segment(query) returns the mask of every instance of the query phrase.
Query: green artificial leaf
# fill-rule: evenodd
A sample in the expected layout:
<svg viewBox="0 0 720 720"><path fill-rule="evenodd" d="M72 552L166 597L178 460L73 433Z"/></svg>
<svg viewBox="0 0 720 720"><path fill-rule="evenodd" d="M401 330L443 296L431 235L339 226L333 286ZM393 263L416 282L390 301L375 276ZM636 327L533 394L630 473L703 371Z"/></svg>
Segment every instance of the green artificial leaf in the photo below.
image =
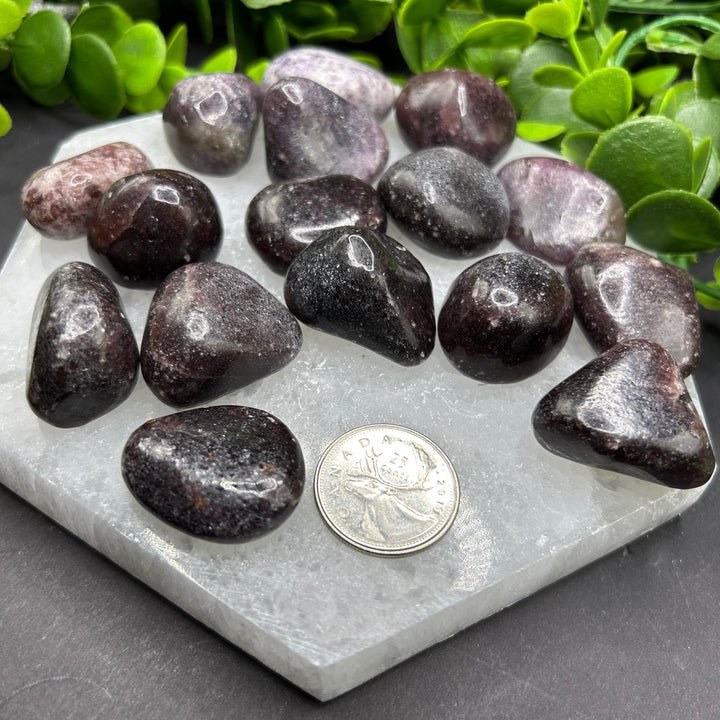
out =
<svg viewBox="0 0 720 720"><path fill-rule="evenodd" d="M661 116L639 118L625 122L603 133L588 159L587 169L610 183L621 196L627 209L643 198L663 190L674 189L690 191L692 184L692 167L693 151L691 134L686 128L671 120Z"/></svg>
<svg viewBox="0 0 720 720"><path fill-rule="evenodd" d="M583 81L583 75L573 68L563 65L547 65L535 71L532 77L533 81L545 87L554 87L573 88Z"/></svg>
<svg viewBox="0 0 720 720"><path fill-rule="evenodd" d="M486 12L497 15L523 14L536 4L537 0L485 0L482 4Z"/></svg>
<svg viewBox="0 0 720 720"><path fill-rule="evenodd" d="M12 55L10 51L6 48L0 47L0 72L4 71L9 67L12 60Z"/></svg>
<svg viewBox="0 0 720 720"><path fill-rule="evenodd" d="M716 310L720 309L720 299L702 292L701 290L697 290L697 296L698 302L710 310ZM707 288L715 290L720 295L720 283L714 282L706 283Z"/></svg>
<svg viewBox="0 0 720 720"><path fill-rule="evenodd" d="M247 65L244 70L245 74L258 84L261 84L263 75L270 63L270 60L266 58L261 58Z"/></svg>
<svg viewBox="0 0 720 720"><path fill-rule="evenodd" d="M289 45L289 39L288 32L281 14L276 10L270 10L264 17L264 21L262 27L265 47L268 55L273 56L278 54L288 49Z"/></svg>
<svg viewBox="0 0 720 720"><path fill-rule="evenodd" d="M164 91L162 87L158 85L149 92L140 96L134 95L128 95L126 99L126 107L130 112L138 114L162 110L167 102L168 97L168 93Z"/></svg>
<svg viewBox="0 0 720 720"><path fill-rule="evenodd" d="M21 26L24 13L17 3L10 0L0 0L0 39L11 35Z"/></svg>
<svg viewBox="0 0 720 720"><path fill-rule="evenodd" d="M691 55L701 55L702 43L687 33L672 29L667 30L665 29L657 28L648 33L646 40L646 45L648 49L656 53L669 53Z"/></svg>
<svg viewBox="0 0 720 720"><path fill-rule="evenodd" d="M167 94L169 94L176 84L180 81L191 75L190 71L183 65L171 64L167 64L164 68L158 84L161 89Z"/></svg>
<svg viewBox="0 0 720 720"><path fill-rule="evenodd" d="M587 6L590 25L593 29L601 27L605 20L609 7L609 0L587 0L586 4Z"/></svg>
<svg viewBox="0 0 720 720"><path fill-rule="evenodd" d="M449 1L450 0L405 0L400 5L397 12L397 19L400 24L406 26L419 25L434 20L442 13Z"/></svg>
<svg viewBox="0 0 720 720"><path fill-rule="evenodd" d="M146 20L157 23L161 17L160 6L160 0L112 0L112 3L120 7L129 15L136 20ZM107 4L107 0L90 0L89 4L92 6ZM199 0L193 0L194 4L197 4Z"/></svg>
<svg viewBox="0 0 720 720"><path fill-rule="evenodd" d="M679 108L675 115L675 121L689 129L694 139L699 141L705 138L710 138L716 153L720 154L720 99L714 100L699 100L695 102L686 104Z"/></svg>
<svg viewBox="0 0 720 720"><path fill-rule="evenodd" d="M693 190L696 194L708 200L712 200L720 184L720 156L716 153L714 149L711 149L710 157L700 187Z"/></svg>
<svg viewBox="0 0 720 720"><path fill-rule="evenodd" d="M23 15L27 14L32 4L32 0L14 0L16 5L19 7Z"/></svg>
<svg viewBox="0 0 720 720"><path fill-rule="evenodd" d="M695 93L698 98L712 99L720 96L720 62L701 56L695 58L692 71Z"/></svg>
<svg viewBox="0 0 720 720"><path fill-rule="evenodd" d="M93 35L85 34L72 37L70 56L67 69L66 79L73 97L84 110L98 119L105 120L117 117L125 104L125 93L123 83L116 59L107 43Z"/></svg>
<svg viewBox="0 0 720 720"><path fill-rule="evenodd" d="M213 39L213 29L212 14L209 0L193 0L196 11L196 19L203 39L206 43L210 43Z"/></svg>
<svg viewBox="0 0 720 720"><path fill-rule="evenodd" d="M626 118L632 107L632 82L629 74L624 68L612 67L595 70L578 84L573 91L570 100L572 109L578 117L602 128L609 128L620 123Z"/></svg>
<svg viewBox="0 0 720 720"><path fill-rule="evenodd" d="M42 10L27 18L16 34L12 44L13 61L17 72L27 84L38 89L47 89L58 85L63 79L70 55L71 41L70 27L62 16L52 10Z"/></svg>
<svg viewBox="0 0 720 720"><path fill-rule="evenodd" d="M133 20L123 9L118 6L109 3L104 5L87 6L83 8L73 21L70 28L73 35L86 34L95 34L111 46L119 40L122 36L133 24Z"/></svg>
<svg viewBox="0 0 720 720"><path fill-rule="evenodd" d="M520 59L522 51L518 48L512 48L496 50L467 46L462 49L469 70L493 78L499 83L513 71Z"/></svg>
<svg viewBox="0 0 720 720"><path fill-rule="evenodd" d="M563 88L546 88L542 94L536 96L532 102L527 105L521 115L522 119L528 122L556 125L563 125L569 133L583 130L597 130L594 126L581 120L572 110L570 103L571 90Z"/></svg>
<svg viewBox="0 0 720 720"><path fill-rule="evenodd" d="M708 201L688 191L678 190L665 190L647 196L633 205L627 213L627 232L640 245L656 252L682 254L713 251L720 246L720 211Z"/></svg>
<svg viewBox="0 0 720 720"><path fill-rule="evenodd" d="M34 101L41 105L48 107L58 105L66 101L70 96L70 90L65 79L56 86L49 88L36 88L27 84L13 67L13 77L16 83L25 94Z"/></svg>
<svg viewBox="0 0 720 720"><path fill-rule="evenodd" d="M352 51L347 54L348 56L357 61L367 65L377 70L382 71L382 62L377 55L364 51Z"/></svg>
<svg viewBox="0 0 720 720"><path fill-rule="evenodd" d="M393 21L395 37L401 54L410 71L415 74L422 73L422 43L423 25L400 25L396 14Z"/></svg>
<svg viewBox="0 0 720 720"><path fill-rule="evenodd" d="M329 3L310 0L293 0L282 7L281 11L285 22L288 27L292 26L296 26L300 28L311 28L315 26L323 26L338 22L338 13L334 6Z"/></svg>
<svg viewBox="0 0 720 720"><path fill-rule="evenodd" d="M698 195L705 178L709 167L713 151L712 139L708 137L698 143L694 144L692 164L692 191Z"/></svg>
<svg viewBox="0 0 720 720"><path fill-rule="evenodd" d="M242 0L243 4L247 7L253 10L260 10L277 6L282 5L291 1L289 0Z"/></svg>
<svg viewBox="0 0 720 720"><path fill-rule="evenodd" d="M158 26L148 21L142 21L130 27L112 47L127 93L133 95L143 95L151 91L157 84L164 68L166 57L166 46L164 37Z"/></svg>
<svg viewBox="0 0 720 720"><path fill-rule="evenodd" d="M8 112L4 106L0 103L0 137L6 135L10 130L12 126L12 120Z"/></svg>
<svg viewBox="0 0 720 720"><path fill-rule="evenodd" d="M526 13L525 20L534 27L537 32L552 38L565 39L573 35L577 27L573 9L567 4L563 2L544 2L536 5Z"/></svg>
<svg viewBox="0 0 720 720"><path fill-rule="evenodd" d="M572 14L574 28L576 31L580 24L582 17L584 4L583 0L556 0L567 6Z"/></svg>
<svg viewBox="0 0 720 720"><path fill-rule="evenodd" d="M520 137L531 142L545 142L557 137L565 132L567 126L558 124L531 122L521 120L517 122L516 134Z"/></svg>
<svg viewBox="0 0 720 720"><path fill-rule="evenodd" d="M461 35L456 32L449 18L442 16L432 23L427 23L422 26L421 43L421 59L423 71L429 71L450 65L447 60L459 49Z"/></svg>
<svg viewBox="0 0 720 720"><path fill-rule="evenodd" d="M332 24L321 27L304 29L286 24L288 34L295 39L302 43L323 43L347 40L354 38L357 33L357 27L353 25L348 25Z"/></svg>
<svg viewBox="0 0 720 720"><path fill-rule="evenodd" d="M577 48L586 66L585 71L588 73L598 68L600 59L602 54L602 48L599 42L594 36L590 35L577 41Z"/></svg>
<svg viewBox="0 0 720 720"><path fill-rule="evenodd" d="M658 65L641 70L632 76L632 85L635 92L641 97L646 98L650 98L670 87L680 74L680 68L676 65Z"/></svg>
<svg viewBox="0 0 720 720"><path fill-rule="evenodd" d="M536 32L530 24L520 19L507 18L486 20L481 22L467 30L461 40L462 44L494 49L520 48L528 45L536 38Z"/></svg>
<svg viewBox="0 0 720 720"><path fill-rule="evenodd" d="M597 67L606 67L624 41L628 31L622 30L614 34L603 48L597 63Z"/></svg>
<svg viewBox="0 0 720 720"><path fill-rule="evenodd" d="M201 72L205 74L220 72L231 73L235 71L237 64L237 51L235 47L231 46L227 46L211 54L203 63L201 67Z"/></svg>
<svg viewBox="0 0 720 720"><path fill-rule="evenodd" d="M598 131L582 131L566 134L561 143L561 152L564 157L570 161L582 167L585 167L589 156L594 148L600 135Z"/></svg>
<svg viewBox="0 0 720 720"><path fill-rule="evenodd" d="M713 271L714 279L716 283L720 283L720 256L716 261L714 265Z"/></svg>
<svg viewBox="0 0 720 720"><path fill-rule="evenodd" d="M343 0L336 4L338 15L338 20L340 24L356 26L357 30L356 36L352 38L354 42L366 42L382 34L392 21L394 5L392 0Z"/></svg>
<svg viewBox="0 0 720 720"><path fill-rule="evenodd" d="M186 61L188 45L188 32L187 27L184 23L180 23L173 28L168 35L166 46L166 64L184 65Z"/></svg>
<svg viewBox="0 0 720 720"><path fill-rule="evenodd" d="M700 51L700 55L712 60L720 60L720 32L718 32L709 37L702 45Z"/></svg>
<svg viewBox="0 0 720 720"><path fill-rule="evenodd" d="M695 84L691 81L678 84L668 89L664 95L659 109L657 114L662 115L670 119L674 119L679 109L685 105L693 102L697 99L695 89Z"/></svg>

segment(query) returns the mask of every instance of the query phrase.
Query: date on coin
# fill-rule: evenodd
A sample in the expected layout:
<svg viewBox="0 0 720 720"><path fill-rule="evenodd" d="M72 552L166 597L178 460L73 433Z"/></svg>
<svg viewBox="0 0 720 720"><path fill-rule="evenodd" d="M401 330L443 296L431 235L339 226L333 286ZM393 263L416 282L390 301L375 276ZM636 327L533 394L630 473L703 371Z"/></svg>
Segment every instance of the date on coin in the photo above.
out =
<svg viewBox="0 0 720 720"><path fill-rule="evenodd" d="M385 424L377 424L354 429L336 439L325 451L317 467L314 484L315 496L321 514L332 530L346 542L369 553L384 555L402 555L416 552L426 548L441 538L451 526L457 512L459 497L458 480L451 462L439 447L421 434L403 427Z"/></svg>

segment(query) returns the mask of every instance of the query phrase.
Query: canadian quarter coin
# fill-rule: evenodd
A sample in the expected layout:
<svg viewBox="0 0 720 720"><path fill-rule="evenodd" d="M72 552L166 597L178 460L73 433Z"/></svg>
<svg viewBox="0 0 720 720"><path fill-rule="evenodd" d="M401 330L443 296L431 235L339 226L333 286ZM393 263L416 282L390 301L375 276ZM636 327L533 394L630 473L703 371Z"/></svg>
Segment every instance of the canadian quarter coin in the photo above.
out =
<svg viewBox="0 0 720 720"><path fill-rule="evenodd" d="M314 488L317 505L325 521L336 534L348 543L366 552L382 555L404 555L424 549L440 539L450 527L456 515L459 501L459 489L457 477L451 462L442 450L426 437L408 428L387 424L377 424L356 428L339 437L326 449L319 462L315 475Z"/></svg>

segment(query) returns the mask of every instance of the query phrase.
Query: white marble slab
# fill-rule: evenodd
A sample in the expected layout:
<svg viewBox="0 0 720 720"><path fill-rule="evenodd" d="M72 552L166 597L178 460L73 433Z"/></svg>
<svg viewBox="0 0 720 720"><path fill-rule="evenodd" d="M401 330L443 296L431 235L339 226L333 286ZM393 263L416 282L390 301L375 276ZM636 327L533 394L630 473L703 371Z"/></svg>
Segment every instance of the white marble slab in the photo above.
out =
<svg viewBox="0 0 720 720"><path fill-rule="evenodd" d="M172 412L140 382L128 402L85 427L63 431L40 422L25 404L24 389L29 327L36 295L48 273L70 259L89 260L85 239L62 241L46 239L25 225L0 276L0 305L3 309L3 343L0 349L0 481L119 565L299 687L322 700L337 696L397 663L627 543L683 511L700 497L702 490L672 491L624 476L590 469L550 455L535 442L529 420L534 405L547 390L594 356L578 327L558 359L541 374L514 386L481 385L457 373L438 348L424 365L406 369L349 343L306 329L303 349L294 362L275 375L216 401L261 407L282 419L301 441L308 469L307 487L295 514L274 534L246 545L228 546L193 539L156 520L133 500L120 475L120 452L130 432L147 419ZM324 524L313 498L311 477L322 451L335 437L356 426L380 422L404 425L428 435L453 461L461 486L460 510L452 528L440 542L422 553L401 558L368 556L342 543ZM249 246L244 235L244 212L250 198L268 182L260 137L250 164L235 176L221 179L201 176L215 194L222 211L226 237L219 259L240 266L281 298L283 279L269 270ZM71 138L58 149L58 160L113 140L131 141L146 152L158 166L182 169L167 147L158 115L105 125ZM472 262L438 259L407 242L432 276L438 310L454 277ZM121 287L121 295L139 341L151 292ZM406 152L390 119L386 124L394 160ZM506 160L537 150L519 140ZM404 240L392 225L389 233Z"/></svg>

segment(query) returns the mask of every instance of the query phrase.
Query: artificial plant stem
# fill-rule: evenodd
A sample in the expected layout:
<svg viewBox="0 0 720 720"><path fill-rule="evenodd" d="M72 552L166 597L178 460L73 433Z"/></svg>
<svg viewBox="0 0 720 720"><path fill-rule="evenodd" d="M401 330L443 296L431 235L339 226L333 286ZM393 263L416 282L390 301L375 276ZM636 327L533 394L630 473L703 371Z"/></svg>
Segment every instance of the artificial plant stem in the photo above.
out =
<svg viewBox="0 0 720 720"><path fill-rule="evenodd" d="M578 65L579 70L583 76L589 76L590 71L581 52L576 40L574 32L567 38L569 46Z"/></svg>
<svg viewBox="0 0 720 720"><path fill-rule="evenodd" d="M720 300L720 288L716 287L704 282L697 279L693 277L693 283L696 291L700 292L716 300Z"/></svg>
<svg viewBox="0 0 720 720"><path fill-rule="evenodd" d="M699 2L695 3L689 2L667 3L655 2L637 2L637 0L610 0L609 7L610 11L618 11L626 13L651 14L660 14L665 15L681 13L710 13L720 11L720 2Z"/></svg>

